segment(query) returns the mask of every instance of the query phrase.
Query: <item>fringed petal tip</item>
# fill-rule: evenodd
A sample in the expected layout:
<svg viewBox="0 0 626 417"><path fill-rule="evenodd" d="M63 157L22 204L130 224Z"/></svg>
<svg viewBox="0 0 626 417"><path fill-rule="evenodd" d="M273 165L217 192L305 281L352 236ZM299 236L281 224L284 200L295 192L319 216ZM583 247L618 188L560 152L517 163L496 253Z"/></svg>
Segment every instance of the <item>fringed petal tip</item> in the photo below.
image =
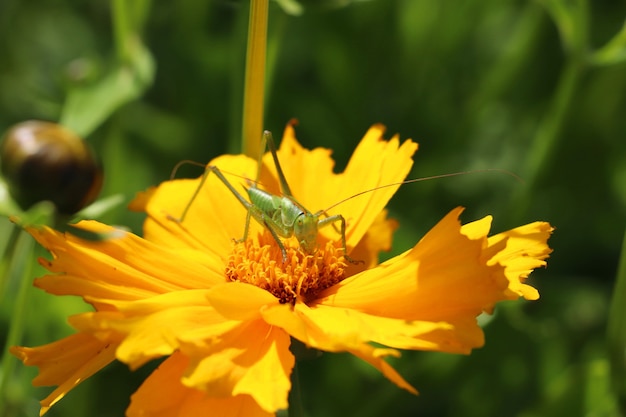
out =
<svg viewBox="0 0 626 417"><path fill-rule="evenodd" d="M538 291L533 287L525 283L526 279L534 269L547 266L546 260L552 252L547 242L555 228L546 222L538 221L512 229L508 231L489 237L487 251L491 256L489 264L493 265L498 264L504 268L504 272L509 282L509 299L514 299L522 297L528 300L537 300L540 296Z"/></svg>
<svg viewBox="0 0 626 417"><path fill-rule="evenodd" d="M57 386L45 399L41 400L40 416L44 414L55 404L59 401L72 389L90 377L115 359L115 352L117 345L110 342L97 339L90 335L83 333L77 333L49 344L34 348L16 346L10 347L10 352L17 357L26 365L39 367L39 373L33 381L33 385L38 386Z"/></svg>

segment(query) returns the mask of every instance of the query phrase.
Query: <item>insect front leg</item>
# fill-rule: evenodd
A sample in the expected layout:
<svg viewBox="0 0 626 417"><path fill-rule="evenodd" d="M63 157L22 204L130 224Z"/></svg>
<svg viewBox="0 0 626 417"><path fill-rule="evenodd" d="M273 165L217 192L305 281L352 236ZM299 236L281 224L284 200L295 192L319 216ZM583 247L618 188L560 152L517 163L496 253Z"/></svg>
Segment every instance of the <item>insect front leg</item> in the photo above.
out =
<svg viewBox="0 0 626 417"><path fill-rule="evenodd" d="M262 222L266 228L270 233L276 242L280 250L281 251L283 264L287 263L287 253L283 243L282 242L278 234L270 224L266 221Z"/></svg>
<svg viewBox="0 0 626 417"><path fill-rule="evenodd" d="M336 222L340 222L340 231L342 243L342 247L345 259L352 264L359 264L365 262L361 260L355 260L350 257L347 253L347 249L346 234L345 232L346 228L346 223L345 218L340 214L330 216L319 221L318 226L320 228L330 224L332 224L336 231Z"/></svg>

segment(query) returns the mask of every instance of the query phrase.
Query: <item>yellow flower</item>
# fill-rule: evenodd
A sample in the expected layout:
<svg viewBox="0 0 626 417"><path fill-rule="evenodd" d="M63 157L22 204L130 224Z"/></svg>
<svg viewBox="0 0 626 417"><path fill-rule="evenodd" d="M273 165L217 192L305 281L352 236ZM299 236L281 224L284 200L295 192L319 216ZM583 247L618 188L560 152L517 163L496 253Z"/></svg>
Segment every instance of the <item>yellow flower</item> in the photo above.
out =
<svg viewBox="0 0 626 417"><path fill-rule="evenodd" d="M378 266L376 254L390 246L394 222L386 218L384 207L398 187L385 188L350 199L333 210L345 216L348 253L364 263L355 266L344 261L339 235L333 227L320 228L317 252L306 256L294 237L283 241L289 259L283 264L281 251L267 229L252 221L247 242L234 241L243 236L246 211L214 174L210 175L182 223L177 222L200 180L172 180L138 197L132 207L148 212L143 239L130 233L101 242L87 241L46 228L32 228L28 230L54 257L40 262L52 273L36 280L36 286L55 295L79 295L96 310L68 318L77 333L62 340L37 348L15 347L11 350L27 364L40 367L34 384L58 386L42 403L42 414L72 388L116 358L135 369L155 358L167 357L132 397L127 416L190 416L207 415L236 416L269 416L286 407L294 358L289 349L291 336L310 347L329 352L349 352L373 365L398 386L416 394L416 390L385 361L386 356L399 356L398 348L467 353L485 343L475 318L502 300L519 298L538 299L537 291L523 282L533 269L544 265L550 251L546 243L552 229L548 223L536 222L488 238L491 217L463 225L457 220L463 208L453 209L410 250ZM385 128L376 124L365 135L343 173L334 174L329 149L304 150L296 141L292 125L287 126L278 156L297 201L314 212L361 191L403 180L410 170L417 143L381 140ZM255 179L257 162L241 155L220 157L211 162L225 172ZM276 171L269 155L265 155L260 183L271 192L279 194ZM110 231L111 227L88 220L78 226L96 232Z"/></svg>

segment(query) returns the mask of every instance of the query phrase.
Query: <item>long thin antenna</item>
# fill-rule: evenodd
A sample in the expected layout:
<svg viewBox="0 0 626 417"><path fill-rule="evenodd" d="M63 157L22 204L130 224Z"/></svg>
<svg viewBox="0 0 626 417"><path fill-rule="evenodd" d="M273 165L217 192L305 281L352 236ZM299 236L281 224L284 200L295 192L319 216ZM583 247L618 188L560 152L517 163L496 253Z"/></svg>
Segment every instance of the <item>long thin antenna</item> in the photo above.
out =
<svg viewBox="0 0 626 417"><path fill-rule="evenodd" d="M202 168L205 172L207 169L207 164L203 164L192 160L182 160L176 164L172 170L170 177L170 180L174 180L178 171L182 166L187 165L191 165L196 166ZM231 176L245 180L249 184L255 184L256 186L260 186L264 187L263 183L257 180L253 180L246 176L238 174L228 171L220 169L221 173L227 175Z"/></svg>
<svg viewBox="0 0 626 417"><path fill-rule="evenodd" d="M204 164L191 160L182 160L177 163L172 170L170 177L170 181L171 180L175 179L175 177L178 171L182 166L187 165L191 165L200 167L204 169L206 169L206 164Z"/></svg>
<svg viewBox="0 0 626 417"><path fill-rule="evenodd" d="M367 190L362 191L337 202L325 209L320 211L319 213L326 213L330 210L343 203L354 198L380 189L412 183L424 181L458 176L470 174L492 172L502 173L512 177L521 183L524 183L523 179L514 173L504 169L492 168L494 169L484 169L464 171L457 172L424 177L420 178L406 180L401 182L392 183L375 187Z"/></svg>

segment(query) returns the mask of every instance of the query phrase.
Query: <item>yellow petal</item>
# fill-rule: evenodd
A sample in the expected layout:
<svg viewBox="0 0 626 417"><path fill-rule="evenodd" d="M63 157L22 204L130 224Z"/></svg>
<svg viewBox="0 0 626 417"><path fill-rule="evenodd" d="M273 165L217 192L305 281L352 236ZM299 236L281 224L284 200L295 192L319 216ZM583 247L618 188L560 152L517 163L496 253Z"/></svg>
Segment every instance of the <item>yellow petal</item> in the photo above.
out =
<svg viewBox="0 0 626 417"><path fill-rule="evenodd" d="M214 287L207 296L210 303L222 316L232 320L250 320L260 318L260 309L267 305L277 305L280 301L269 292L253 285L236 282L231 282Z"/></svg>
<svg viewBox="0 0 626 417"><path fill-rule="evenodd" d="M442 343L452 344L453 340L453 335L456 330L452 325L444 322L412 321L375 316L349 309L320 305L309 307L305 304L299 302L294 309L276 308L268 308L264 310L263 316L270 324L283 328L294 337L311 347L331 352L347 351L362 344L372 342L400 349L411 349L432 350L439 349ZM447 337L448 341L434 342L445 338L446 333L451 333ZM457 346L457 350L468 352L461 346ZM452 346L447 349L452 351Z"/></svg>
<svg viewBox="0 0 626 417"><path fill-rule="evenodd" d="M547 245L547 241L554 229L547 222L534 222L488 238L488 248L486 252L490 258L490 264L499 264L505 267L505 273L510 283L509 288L513 294L511 298L523 297L529 300L535 300L539 298L539 294L537 290L524 282L533 269L546 265L546 259L552 251Z"/></svg>
<svg viewBox="0 0 626 417"><path fill-rule="evenodd" d="M331 157L331 149L317 148L310 150L303 148L296 139L292 121L286 127L277 154L279 161L287 182L294 193L294 197L308 209L313 212L323 208L309 205L325 204L326 192L321 192L331 179L334 166L334 162ZM263 156L264 171L268 172L274 180L268 184L266 179L262 181L265 189L275 194L282 194L274 162L269 152ZM323 201L311 201L307 192L313 192L318 190L317 197ZM303 175L314 171L315 175Z"/></svg>
<svg viewBox="0 0 626 417"><path fill-rule="evenodd" d="M278 153L278 157L287 180L297 200L310 211L314 213L327 208L340 201L372 188L401 181L406 177L412 165L412 156L417 148L417 144L409 140L400 145L397 136L388 141L383 140L384 126L376 125L370 128L353 154L344 172L339 174L333 172L334 162L330 157L330 150L324 149L305 150L296 140L293 125L289 124L286 128ZM348 200L327 214L342 214L346 220L346 233L349 249L356 246L399 186L397 185L370 192ZM331 227L320 231L327 239L340 240L337 234ZM276 176L276 171L270 156L266 154L263 165Z"/></svg>
<svg viewBox="0 0 626 417"><path fill-rule="evenodd" d="M378 265L378 259L381 251L389 251L391 248L393 233L398 227L398 223L396 220L387 218L387 210L383 210L379 214L367 232L354 249L350 252L350 256L354 259L361 262L354 264L349 264L347 268L346 276L351 276L368 269L370 269Z"/></svg>
<svg viewBox="0 0 626 417"><path fill-rule="evenodd" d="M421 339L420 336L443 329L451 328L446 323L407 323L402 320L381 318L345 309L321 306L310 308L299 302L293 310L285 306L272 307L264 310L263 315L267 322L283 329L309 347L332 352L349 352L361 358L377 368L388 378L400 387L414 393L418 392L409 384L383 359L387 356L399 356L399 352L393 349L372 348L368 342L372 342L414 349L421 348L426 349L438 347Z"/></svg>
<svg viewBox="0 0 626 417"><path fill-rule="evenodd" d="M135 198L129 203L128 208L129 210L139 212L144 212L146 209L148 203L152 197L157 188L157 187L153 186L144 191L137 192Z"/></svg>
<svg viewBox="0 0 626 417"><path fill-rule="evenodd" d="M287 397L291 386L290 376L295 360L289 349L289 336L282 330L268 325L262 320L246 321L204 346L192 345L182 345L181 352L190 358L190 367L182 381L185 385L205 391L211 396L224 397L242 395L250 395L266 412L274 412L287 406Z"/></svg>
<svg viewBox="0 0 626 417"><path fill-rule="evenodd" d="M367 345L362 345L358 350L354 349L349 352L367 362L379 370L382 374L399 387L408 391L414 394L418 393L416 389L411 385L392 367L383 359L387 356L399 357L399 353L392 349L385 349L377 348Z"/></svg>
<svg viewBox="0 0 626 417"><path fill-rule="evenodd" d="M206 392L185 386L181 382L182 376L188 365L188 359L180 353L175 353L166 360L148 377L137 391L132 395L130 405L126 412L127 417L188 417L209 416L232 417L273 417L275 413L265 412L249 395L238 395L233 397L217 398Z"/></svg>
<svg viewBox="0 0 626 417"><path fill-rule="evenodd" d="M233 240L243 238L246 210L221 180L213 173L209 173L203 185L200 178L189 180L177 180L164 182L152 193L145 207L148 217L144 224L144 235L148 240L172 247L191 247L217 256L221 259L225 259L232 249ZM256 161L241 155L236 156L226 155L212 160L209 165L218 167L237 191L247 199L247 194L244 189L245 179L255 180L256 176ZM251 236L258 232L262 227L251 221ZM189 209L181 223L179 220L189 205ZM196 191L198 192L192 203L192 197Z"/></svg>
<svg viewBox="0 0 626 417"><path fill-rule="evenodd" d="M237 325L237 322L229 322L208 305L206 290L188 290L163 295L144 300L116 304L120 311L85 313L70 317L70 324L81 331L97 334L99 338L112 337L123 340L117 350L117 358L135 369L152 359L170 354L179 349L182 342L201 344L208 339L217 338Z"/></svg>
<svg viewBox="0 0 626 417"><path fill-rule="evenodd" d="M34 386L43 386L54 385L58 386L46 398L40 401L41 407L40 415L46 413L50 407L64 397L66 393L115 359L115 349L117 345L107 341L102 341L90 335L82 333L77 333L53 343L33 348L13 346L9 351L23 361L25 365L39 367L39 374L33 381Z"/></svg>
<svg viewBox="0 0 626 417"><path fill-rule="evenodd" d="M321 293L318 303L349 308L380 316L410 320L435 321L448 321L452 323L467 324L466 317L475 317L494 302L503 298L503 292L508 286L507 280L497 267L486 265L482 255L483 239L473 240L462 234L458 217L463 209L457 208L451 212L427 233L414 248L380 266L349 278Z"/></svg>
<svg viewBox="0 0 626 417"><path fill-rule="evenodd" d="M89 299L129 300L140 299L163 293L185 289L198 288L209 288L218 283L224 282L222 263L202 252L184 248L169 248L154 244L127 232L120 232L120 236L100 241L90 241L81 239L69 233L64 234L44 227L27 229L55 258L51 261L41 259L40 263L50 271L60 275L47 275L35 281L37 286L51 293L59 295L77 295ZM76 227L95 232L109 232L116 229L96 222L80 222ZM186 265L182 274L180 265Z"/></svg>
<svg viewBox="0 0 626 417"><path fill-rule="evenodd" d="M417 143L407 140L401 144L397 135L388 141L383 140L384 126L380 125L373 125L368 131L353 153L343 174L343 181L341 189L337 191L336 201L379 186L385 186L403 181L413 165L412 157L418 147ZM343 215L348 223L348 246L354 246L365 234L376 217L399 188L399 184L367 193L349 200L337 207L334 211Z"/></svg>

